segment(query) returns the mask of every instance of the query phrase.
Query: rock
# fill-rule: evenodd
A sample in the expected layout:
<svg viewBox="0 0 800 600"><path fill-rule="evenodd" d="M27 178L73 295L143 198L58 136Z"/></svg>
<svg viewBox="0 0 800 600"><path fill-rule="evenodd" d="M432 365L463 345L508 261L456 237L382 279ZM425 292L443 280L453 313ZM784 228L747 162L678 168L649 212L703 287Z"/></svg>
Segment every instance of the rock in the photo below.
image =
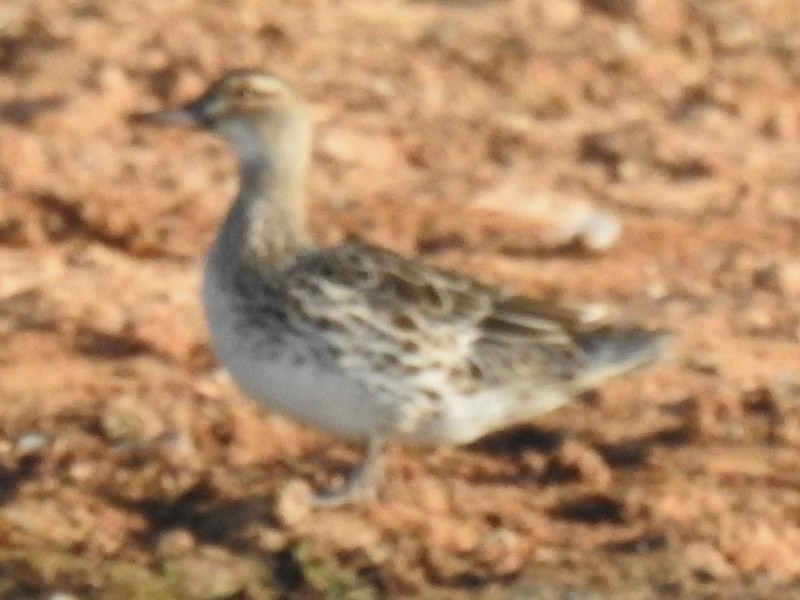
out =
<svg viewBox="0 0 800 600"><path fill-rule="evenodd" d="M29 432L22 435L17 441L15 447L16 453L19 458L25 458L39 453L44 448L48 441L46 437L41 432Z"/></svg>
<svg viewBox="0 0 800 600"><path fill-rule="evenodd" d="M274 509L276 517L282 525L288 528L292 528L296 526L306 519L307 519L313 508L313 492L309 484L301 479L292 479L285 484L278 492Z"/></svg>
<svg viewBox="0 0 800 600"><path fill-rule="evenodd" d="M261 527L258 531L256 538L257 543L259 548L271 554L275 554L285 550L289 544L289 538L282 530L272 527Z"/></svg>
<svg viewBox="0 0 800 600"><path fill-rule="evenodd" d="M598 209L585 200L544 192L527 192L509 184L501 186L483 193L475 200L477 206L492 213L513 215L525 219L532 227L540 230L541 245L548 248L561 248L577 245L588 250L599 252L606 251L618 241L622 228L620 220L610 212Z"/></svg>
<svg viewBox="0 0 800 600"><path fill-rule="evenodd" d="M595 211L588 214L578 238L585 248L596 251L601 251L606 250L613 246L617 241L620 235L622 227L621 223L616 216L607 212Z"/></svg>
<svg viewBox="0 0 800 600"><path fill-rule="evenodd" d="M189 529L182 528L166 531L157 542L157 552L163 557L176 557L184 555L190 552L196 545L196 540L193 534Z"/></svg>
<svg viewBox="0 0 800 600"><path fill-rule="evenodd" d="M590 483L598 488L605 489L610 485L613 477L611 470L601 455L591 447L576 441L566 442L559 450L552 467L574 475L580 480Z"/></svg>

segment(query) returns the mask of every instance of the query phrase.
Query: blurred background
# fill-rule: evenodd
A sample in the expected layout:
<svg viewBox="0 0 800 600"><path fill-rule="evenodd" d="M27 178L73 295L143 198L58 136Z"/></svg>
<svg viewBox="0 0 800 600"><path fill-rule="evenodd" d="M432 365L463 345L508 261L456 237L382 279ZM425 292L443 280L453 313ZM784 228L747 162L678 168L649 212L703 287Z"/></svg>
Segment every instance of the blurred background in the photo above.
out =
<svg viewBox="0 0 800 600"><path fill-rule="evenodd" d="M203 1L1 0L0 5L0 599L261 598L796 598L800 593L800 4L797 0L391 0ZM293 497L296 480L334 486L359 459L359 449L255 407L217 368L208 346L198 293L201 259L236 188L235 165L224 143L204 133L148 130L130 124L127 115L188 101L228 68L267 68L294 83L313 103L317 134L309 194L312 236L323 245L359 239L518 291L678 333L671 362L611 384L525 427L461 448L392 447L382 500L340 510L309 512Z"/></svg>

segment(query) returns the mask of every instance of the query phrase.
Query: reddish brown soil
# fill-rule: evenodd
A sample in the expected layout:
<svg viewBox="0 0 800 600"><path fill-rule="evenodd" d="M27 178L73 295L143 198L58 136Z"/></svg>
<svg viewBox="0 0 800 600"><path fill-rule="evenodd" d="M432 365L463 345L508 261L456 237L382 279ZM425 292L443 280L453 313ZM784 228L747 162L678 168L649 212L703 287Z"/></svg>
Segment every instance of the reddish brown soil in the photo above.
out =
<svg viewBox="0 0 800 600"><path fill-rule="evenodd" d="M796 0L505 0L496 2L371 0L223 1L5 0L0 6L0 599L36 598L63 591L77 598L800 598L800 18ZM295 503L305 480L318 487L334 484L359 460L358 449L253 406L214 365L198 300L199 263L235 188L231 151L208 134L137 129L126 115L187 100L225 70L241 66L264 66L294 81L315 103L318 134L310 195L313 235L325 245L358 238L534 295L605 307L608 315L676 331L672 362L609 384L530 425L465 448L392 447L382 500L354 507L308 513ZM603 253L550 247L542 223L515 208L532 196L583 201L617 216L624 226L618 243Z"/></svg>

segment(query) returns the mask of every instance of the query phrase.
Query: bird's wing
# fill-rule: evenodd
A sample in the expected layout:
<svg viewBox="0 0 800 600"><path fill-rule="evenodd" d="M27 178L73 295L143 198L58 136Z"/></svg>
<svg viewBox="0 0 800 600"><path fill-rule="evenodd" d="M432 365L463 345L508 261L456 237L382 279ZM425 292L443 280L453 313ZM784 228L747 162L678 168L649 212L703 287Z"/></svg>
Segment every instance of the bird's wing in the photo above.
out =
<svg viewBox="0 0 800 600"><path fill-rule="evenodd" d="M296 307L304 311L304 319L314 319L316 314L340 315L340 319L370 319L375 328L400 332L416 328L428 337L469 331L475 340L480 339L499 345L520 346L545 346L576 357L579 351L572 335L584 326L577 313L546 302L525 298L479 282L471 278L418 263L386 250L364 245L352 244L306 254L288 274L289 293Z"/></svg>

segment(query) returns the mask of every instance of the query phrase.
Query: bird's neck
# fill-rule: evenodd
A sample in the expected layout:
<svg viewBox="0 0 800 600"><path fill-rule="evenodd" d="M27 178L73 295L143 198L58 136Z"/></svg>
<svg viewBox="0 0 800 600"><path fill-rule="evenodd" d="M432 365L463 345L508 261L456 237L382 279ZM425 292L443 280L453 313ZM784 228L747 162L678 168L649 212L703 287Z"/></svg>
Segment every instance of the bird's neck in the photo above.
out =
<svg viewBox="0 0 800 600"><path fill-rule="evenodd" d="M235 230L229 232L238 246L240 256L258 270L277 271L291 266L298 255L309 248L305 203L305 187L311 148L310 126L304 118L271 124L263 129L245 122L232 124L225 132L236 148L239 157L240 175L240 189L225 226Z"/></svg>

